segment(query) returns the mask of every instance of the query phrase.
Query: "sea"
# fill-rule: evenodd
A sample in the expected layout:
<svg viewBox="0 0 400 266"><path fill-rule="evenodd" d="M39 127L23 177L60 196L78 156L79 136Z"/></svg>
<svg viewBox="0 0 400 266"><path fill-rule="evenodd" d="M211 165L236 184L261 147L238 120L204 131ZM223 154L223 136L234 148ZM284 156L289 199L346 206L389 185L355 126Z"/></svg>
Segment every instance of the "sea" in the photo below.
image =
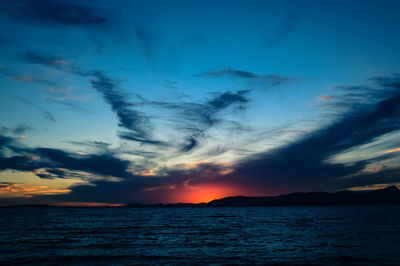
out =
<svg viewBox="0 0 400 266"><path fill-rule="evenodd" d="M400 206L319 206L317 207L231 207L173 208L59 207L55 208L41 207L0 208L0 265L204 265L400 265Z"/></svg>

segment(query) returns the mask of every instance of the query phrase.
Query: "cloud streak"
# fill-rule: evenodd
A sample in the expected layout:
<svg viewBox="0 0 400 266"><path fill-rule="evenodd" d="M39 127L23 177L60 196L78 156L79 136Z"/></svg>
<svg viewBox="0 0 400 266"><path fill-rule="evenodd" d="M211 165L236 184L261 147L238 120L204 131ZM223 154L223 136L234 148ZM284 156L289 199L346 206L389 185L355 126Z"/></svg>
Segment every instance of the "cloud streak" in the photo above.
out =
<svg viewBox="0 0 400 266"><path fill-rule="evenodd" d="M148 102L148 104L159 106L159 107L173 111L175 114L173 118L175 121L177 128L189 135L183 137L183 142L180 147L180 152L189 152L199 146L207 130L225 120L220 117L220 113L231 108L238 110L245 110L250 100L248 95L251 91L243 90L245 91L232 92L228 91L223 93L217 93L211 98L203 103L183 102L177 102L179 103L154 101Z"/></svg>
<svg viewBox="0 0 400 266"><path fill-rule="evenodd" d="M53 114L40 106L22 97L12 97L16 100L32 107L40 111L41 112L43 117L48 120L52 122L56 122L56 120Z"/></svg>
<svg viewBox="0 0 400 266"><path fill-rule="evenodd" d="M252 80L261 82L270 87L288 83L293 81L293 79L289 77L271 74L256 74L252 72L241 70L237 70L232 68L226 67L226 68L214 70L202 73L198 76L206 78L211 78L230 77L243 79L248 80Z"/></svg>
<svg viewBox="0 0 400 266"><path fill-rule="evenodd" d="M400 100L400 92L399 79L392 76L374 78L376 89L370 91L370 95L365 95L365 89L361 93L367 98L374 98L373 102L369 101L361 106L356 104L347 108L345 113L338 117L328 126L317 130L294 142L267 152L252 156L238 164L231 179L245 179L250 183L252 179L255 185L282 187L288 187L308 189L326 189L334 187L341 183L341 178L355 174L364 169L371 161L359 161L351 165L339 164L334 164L328 161L333 156L361 145L369 143L386 134L398 130L400 126L400 108L398 104ZM376 98L377 90L382 97Z"/></svg>
<svg viewBox="0 0 400 266"><path fill-rule="evenodd" d="M134 104L128 101L128 95L122 90L118 86L117 82L111 78L102 71L96 70L85 70L72 65L62 57L58 56L40 54L32 52L28 52L22 57L28 62L55 68L61 71L89 78L89 82L92 88L99 92L104 100L111 108L118 118L120 127L130 130L130 134L121 133L122 139L139 142L143 144L161 144L161 141L153 140L150 135L150 127L148 118L145 114L136 110L133 110Z"/></svg>
<svg viewBox="0 0 400 266"><path fill-rule="evenodd" d="M132 177L131 173L127 171L130 165L129 161L120 159L110 154L91 154L81 155L64 151L57 149L37 147L33 149L18 145L15 141L4 136L0 136L0 149L7 149L17 154L13 156L5 156L5 154L0 154L0 170L7 170L30 171L39 177L44 178L52 178L79 177L71 171L81 171L90 173L94 175L105 176L109 176L121 178L127 178Z"/></svg>

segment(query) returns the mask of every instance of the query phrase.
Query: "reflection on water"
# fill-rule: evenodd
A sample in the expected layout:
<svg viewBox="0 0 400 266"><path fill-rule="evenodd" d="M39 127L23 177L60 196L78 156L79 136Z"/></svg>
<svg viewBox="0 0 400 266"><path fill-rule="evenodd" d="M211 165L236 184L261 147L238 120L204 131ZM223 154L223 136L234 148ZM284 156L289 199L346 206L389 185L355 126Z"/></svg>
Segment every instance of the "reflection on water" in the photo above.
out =
<svg viewBox="0 0 400 266"><path fill-rule="evenodd" d="M155 208L143 209L115 208L0 208L0 264L75 264L157 264L170 263L191 264L202 263L225 264L262 264L277 263L300 264L348 264L353 265L400 264L400 206L363 206L325 207L271 207L249 208L181 208L159 209Z"/></svg>

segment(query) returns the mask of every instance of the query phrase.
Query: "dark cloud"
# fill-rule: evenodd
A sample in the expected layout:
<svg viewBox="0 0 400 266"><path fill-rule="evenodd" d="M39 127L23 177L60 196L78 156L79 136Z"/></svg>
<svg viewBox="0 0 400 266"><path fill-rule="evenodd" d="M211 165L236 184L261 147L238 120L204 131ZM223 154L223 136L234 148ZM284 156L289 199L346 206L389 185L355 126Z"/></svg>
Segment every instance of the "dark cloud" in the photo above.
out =
<svg viewBox="0 0 400 266"><path fill-rule="evenodd" d="M19 136L24 134L28 132L33 130L34 129L30 126L24 124L20 124L13 127L9 127L1 126L0 128L0 132L3 134L8 134L15 135Z"/></svg>
<svg viewBox="0 0 400 266"><path fill-rule="evenodd" d="M218 113L230 107L236 107L240 109L245 109L247 104L250 102L248 95L251 92L247 90L242 90L244 91L232 92L228 91L223 93L218 93L212 98L203 103L181 102L175 103L155 101L152 101L151 104L175 111L177 111L179 121L185 120L191 122L199 123L206 127L210 127L219 121ZM189 125L189 127L185 126L186 129L192 129ZM197 128L195 125L193 128Z"/></svg>
<svg viewBox="0 0 400 266"><path fill-rule="evenodd" d="M162 146L167 145L167 144L161 141L153 140L146 138L143 135L135 133L136 132L119 132L118 135L121 139L138 142L144 144L148 144Z"/></svg>
<svg viewBox="0 0 400 266"><path fill-rule="evenodd" d="M71 193L51 196L46 196L36 197L39 198L54 201L69 202L67 201L76 202L102 202L106 201L112 203L125 203L140 202L145 203L150 201L156 203L162 202L165 195L156 196L152 199L147 198L143 188L152 187L154 183L160 185L166 183L163 178L157 177L148 177L144 178L139 178L131 180L126 180L119 182L115 182L99 181L93 182L93 185L79 185L71 187Z"/></svg>
<svg viewBox="0 0 400 266"><path fill-rule="evenodd" d="M93 141L87 140L89 141L68 141L68 143L78 146L82 147L83 145L86 149L86 147L96 150L94 151L105 152L111 152L109 148L111 145L112 144L101 141Z"/></svg>
<svg viewBox="0 0 400 266"><path fill-rule="evenodd" d="M21 156L4 157L0 157L0 171L9 169L13 170L24 171L31 171L44 167L46 164L40 161L38 161L32 160L32 158L28 156L20 155Z"/></svg>
<svg viewBox="0 0 400 266"><path fill-rule="evenodd" d="M96 25L106 23L108 19L98 13L99 11L91 7L79 5L71 1L47 0L20 0L18 1L6 0L1 3L1 10L7 14L10 17L17 20L29 23L36 23L50 25Z"/></svg>
<svg viewBox="0 0 400 266"><path fill-rule="evenodd" d="M101 176L110 176L122 178L128 178L132 176L127 170L130 164L129 161L123 160L108 154L97 154L79 155L56 149L42 148L29 149L25 148L23 151L24 155L19 155L8 157L4 156L0 157L0 170L4 170L8 169L22 171L33 171L38 177L45 178L52 178L79 177L79 175L70 171L82 171ZM39 170L43 168L48 168L45 172Z"/></svg>
<svg viewBox="0 0 400 266"><path fill-rule="evenodd" d="M181 149L179 149L183 152L188 152L194 149L199 143L198 144L198 139L193 136L187 136L182 146L181 144Z"/></svg>
<svg viewBox="0 0 400 266"><path fill-rule="evenodd" d="M103 98L111 107L111 108L116 114L120 121L119 126L123 127L132 131L144 137L148 135L147 134L145 129L147 126L147 119L145 115L137 111L131 110L132 104L126 100L128 97L122 90L118 89L114 81L108 77L102 72L98 71L93 71L90 76L91 76L90 82L93 88L100 92Z"/></svg>
<svg viewBox="0 0 400 266"><path fill-rule="evenodd" d="M199 165L195 168L189 169L180 169L166 170L162 175L154 176L136 176L131 179L126 179L119 182L110 182L102 180L92 182L92 185L78 185L70 188L72 192L64 195L44 196L47 200L66 201L103 202L106 197L108 202L123 203L157 203L174 200L174 195L178 194L189 186L195 186L208 183L213 182L223 168L217 165L204 163Z"/></svg>
<svg viewBox="0 0 400 266"><path fill-rule="evenodd" d="M156 152L147 151L139 150L136 151L128 150L121 149L120 153L126 154L133 155L149 159L151 159L155 158L160 157L160 154Z"/></svg>
<svg viewBox="0 0 400 266"><path fill-rule="evenodd" d="M393 89L397 90L400 89L400 74L396 73L392 73L391 75L384 75L376 76L370 79L372 81L377 85L383 87L387 89Z"/></svg>
<svg viewBox="0 0 400 266"><path fill-rule="evenodd" d="M226 68L220 69L207 72L201 74L198 76L209 78L227 77L231 77L245 79L258 81L263 83L269 87L285 84L289 82L293 81L293 79L289 77L271 74L256 74L252 72L240 70L236 70L228 67Z"/></svg>
<svg viewBox="0 0 400 266"><path fill-rule="evenodd" d="M57 178L66 179L71 178L80 179L84 179L84 176L80 173L74 172L66 169L60 168L47 168L42 171L35 171L34 174L39 177L43 179L53 179Z"/></svg>
<svg viewBox="0 0 400 266"><path fill-rule="evenodd" d="M175 113L175 117L173 119L178 130L188 135L183 138L183 143L180 147L180 151L184 152L188 152L199 146L205 135L206 130L225 120L220 117L221 112L230 108L235 108L241 110L246 109L247 105L250 101L248 97L250 91L246 90L234 92L229 91L222 93L217 93L210 99L203 103L183 102L174 103L170 102L151 101L150 104L171 110Z"/></svg>
<svg viewBox="0 0 400 266"><path fill-rule="evenodd" d="M0 149L5 146L9 144L12 140L11 138L6 136L0 135Z"/></svg>
<svg viewBox="0 0 400 266"><path fill-rule="evenodd" d="M62 57L52 55L48 55L31 52L24 53L24 58L27 62L39 64L46 66L55 68L61 71L89 78L89 82L94 89L100 93L106 103L110 105L111 109L117 116L119 120L119 126L132 131L128 134L122 133L121 135L123 139L139 142L145 144L153 144L162 143L161 141L153 140L150 135L150 127L148 117L143 113L133 109L135 104L127 100L130 98L125 92L118 87L118 82L111 78L105 73L103 71L95 70L85 70L72 65L69 63Z"/></svg>
<svg viewBox="0 0 400 266"><path fill-rule="evenodd" d="M332 189L344 189L352 187L363 186L378 184L387 184L396 183L400 182L400 167L395 167L391 168L383 169L376 173L364 173L355 175L350 178L343 178L336 181Z"/></svg>
<svg viewBox="0 0 400 266"><path fill-rule="evenodd" d="M380 95L385 95L361 106L355 103L347 108L347 112L336 118L334 122L328 126L312 132L304 137L285 146L260 154L253 156L238 164L232 177L234 179L244 179L249 183L253 181L255 185L280 186L289 189L329 189L343 177L356 174L364 168L371 161L361 161L351 165L335 164L328 162L331 157L345 151L371 142L384 135L400 128L400 85L391 77L379 78L376 84ZM370 90L372 94L376 96L375 91ZM371 95L365 95L368 99Z"/></svg>
<svg viewBox="0 0 400 266"><path fill-rule="evenodd" d="M37 148L33 151L34 154L45 158L55 165L53 168L63 168L71 170L79 170L89 172L95 174L108 176L122 177L120 178L128 177L129 175L126 170L128 169L129 165L129 161L121 160L111 155L103 154L98 155L94 154L82 155L77 155L71 154L67 152L56 149L44 148Z"/></svg>

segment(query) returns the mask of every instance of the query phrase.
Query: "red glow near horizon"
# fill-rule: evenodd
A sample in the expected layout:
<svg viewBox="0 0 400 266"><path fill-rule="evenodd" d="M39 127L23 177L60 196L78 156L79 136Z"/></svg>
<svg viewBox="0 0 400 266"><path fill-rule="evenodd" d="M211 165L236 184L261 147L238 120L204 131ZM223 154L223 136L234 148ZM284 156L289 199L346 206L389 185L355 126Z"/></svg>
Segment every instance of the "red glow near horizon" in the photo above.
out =
<svg viewBox="0 0 400 266"><path fill-rule="evenodd" d="M232 187L224 185L217 184L209 184L211 185L190 186L182 188L173 193L168 201L170 203L205 203L209 202L213 200L231 196L235 196L240 194L238 190Z"/></svg>

